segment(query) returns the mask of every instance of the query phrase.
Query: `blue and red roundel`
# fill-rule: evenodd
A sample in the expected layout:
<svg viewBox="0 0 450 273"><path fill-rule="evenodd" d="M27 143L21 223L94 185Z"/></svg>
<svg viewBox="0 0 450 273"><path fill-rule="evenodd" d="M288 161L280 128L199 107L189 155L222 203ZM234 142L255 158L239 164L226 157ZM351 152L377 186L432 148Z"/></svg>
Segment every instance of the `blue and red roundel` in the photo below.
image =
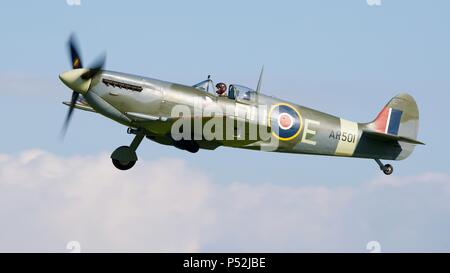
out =
<svg viewBox="0 0 450 273"><path fill-rule="evenodd" d="M273 105L270 111L268 117L270 126L272 130L272 134L279 139L287 141L292 139L298 136L302 128L302 121L300 113L293 106L283 103Z"/></svg>

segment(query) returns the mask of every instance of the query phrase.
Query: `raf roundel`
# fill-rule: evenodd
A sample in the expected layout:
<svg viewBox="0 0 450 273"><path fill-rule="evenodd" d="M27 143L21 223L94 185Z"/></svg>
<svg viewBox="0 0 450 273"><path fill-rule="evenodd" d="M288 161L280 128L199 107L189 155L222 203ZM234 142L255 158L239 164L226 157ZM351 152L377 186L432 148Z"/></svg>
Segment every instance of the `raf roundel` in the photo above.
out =
<svg viewBox="0 0 450 273"><path fill-rule="evenodd" d="M281 140L287 141L293 139L298 136L302 128L302 121L300 113L293 106L283 103L272 106L269 115L269 122L271 126L272 130L272 134L276 137Z"/></svg>
<svg viewBox="0 0 450 273"><path fill-rule="evenodd" d="M286 113L281 113L278 117L278 125L281 129L285 130L289 130L294 124L294 120L292 116L290 114Z"/></svg>

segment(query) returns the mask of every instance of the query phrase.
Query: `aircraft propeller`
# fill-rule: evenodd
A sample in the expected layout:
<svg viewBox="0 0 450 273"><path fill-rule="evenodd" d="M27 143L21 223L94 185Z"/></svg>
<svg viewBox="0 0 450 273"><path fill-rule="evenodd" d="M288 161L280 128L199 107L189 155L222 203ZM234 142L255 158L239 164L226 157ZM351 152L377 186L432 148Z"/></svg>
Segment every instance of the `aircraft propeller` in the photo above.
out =
<svg viewBox="0 0 450 273"><path fill-rule="evenodd" d="M103 69L106 59L106 55L102 54L94 63L91 67L87 69L83 67L79 52L80 52L78 44L76 38L73 33L68 40L68 45L71 61L72 66L72 70L63 73L59 75L59 77L63 83L73 90L68 112L65 119L61 133L61 136L64 137L66 132L74 110L75 106L80 94L86 94L89 88L92 79Z"/></svg>

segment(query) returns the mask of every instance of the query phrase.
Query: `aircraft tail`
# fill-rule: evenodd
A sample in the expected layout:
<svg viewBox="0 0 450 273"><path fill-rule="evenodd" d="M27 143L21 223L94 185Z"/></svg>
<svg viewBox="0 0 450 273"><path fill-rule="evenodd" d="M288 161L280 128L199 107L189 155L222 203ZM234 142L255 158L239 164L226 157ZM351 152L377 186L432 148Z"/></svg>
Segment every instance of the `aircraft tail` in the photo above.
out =
<svg viewBox="0 0 450 273"><path fill-rule="evenodd" d="M419 122L419 113L417 105L413 97L405 93L401 93L391 99L372 122L367 124L364 133L379 140L389 142L397 141L401 148L401 152L396 156L395 160L400 160L409 156L412 152L416 144L424 144L416 139L418 134Z"/></svg>

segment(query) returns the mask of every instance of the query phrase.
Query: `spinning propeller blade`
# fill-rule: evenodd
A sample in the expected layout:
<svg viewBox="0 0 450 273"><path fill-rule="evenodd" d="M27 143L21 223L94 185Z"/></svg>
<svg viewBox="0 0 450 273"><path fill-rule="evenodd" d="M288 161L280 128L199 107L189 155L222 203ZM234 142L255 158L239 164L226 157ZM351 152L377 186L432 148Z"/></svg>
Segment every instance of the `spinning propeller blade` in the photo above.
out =
<svg viewBox="0 0 450 273"><path fill-rule="evenodd" d="M70 57L72 68L72 70L61 74L59 76L63 83L73 90L70 105L61 132L61 136L64 137L69 125L75 106L79 97L80 93L85 94L88 90L90 85L91 79L95 77L103 68L105 64L106 60L106 53L102 54L94 63L91 68L85 69L82 64L79 47L76 38L73 33L68 40L68 45Z"/></svg>

